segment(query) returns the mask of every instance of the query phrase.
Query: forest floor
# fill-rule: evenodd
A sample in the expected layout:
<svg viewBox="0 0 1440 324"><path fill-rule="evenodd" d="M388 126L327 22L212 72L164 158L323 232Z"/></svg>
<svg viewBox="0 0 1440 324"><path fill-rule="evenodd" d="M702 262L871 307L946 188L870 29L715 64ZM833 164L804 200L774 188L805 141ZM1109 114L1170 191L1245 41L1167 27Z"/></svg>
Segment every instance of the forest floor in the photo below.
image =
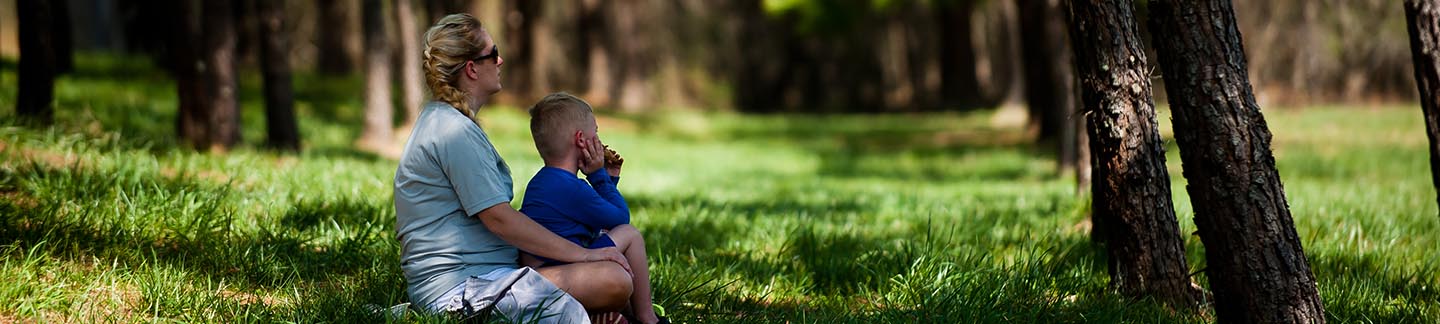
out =
<svg viewBox="0 0 1440 324"><path fill-rule="evenodd" d="M1122 299L1108 290L1104 250L1088 240L1088 196L1077 195L1073 177L1057 171L1052 153L1033 144L1022 129L992 126L992 110L970 112L893 115L750 115L685 112L601 116L601 135L627 159L621 190L632 206L634 224L646 235L656 300L676 322L1210 322L1212 313L1175 312L1151 301ZM259 149L264 133L258 74L242 72L244 144L227 154L198 153L179 147L174 135L175 86L145 59L86 55L77 59L77 71L57 82L57 125L43 130L17 126L13 113L16 79L12 60L0 76L0 236L0 321L369 322L384 320L367 306L406 302L395 237L391 181L397 162L353 148L363 120L359 79L296 75L297 112L305 150L293 155ZM1331 322L1435 322L1440 316L1440 226L1420 110L1410 106L1269 108L1264 111L1274 135L1274 152L1293 216ZM517 192L541 165L530 139L526 114L514 107L498 106L482 110L483 125L513 170ZM1206 286L1204 248L1194 233L1193 214L1167 112L1161 114L1175 204L1195 279ZM410 322L444 318L412 314Z"/></svg>

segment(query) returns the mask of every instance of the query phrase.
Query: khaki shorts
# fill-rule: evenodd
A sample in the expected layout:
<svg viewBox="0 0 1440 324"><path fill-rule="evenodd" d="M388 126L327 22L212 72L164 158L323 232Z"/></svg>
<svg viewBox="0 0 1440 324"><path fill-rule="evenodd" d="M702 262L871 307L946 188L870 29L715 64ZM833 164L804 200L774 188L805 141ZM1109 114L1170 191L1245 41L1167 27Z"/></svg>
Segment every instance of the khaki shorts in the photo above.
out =
<svg viewBox="0 0 1440 324"><path fill-rule="evenodd" d="M459 286L444 295L433 305L432 309L461 316L467 321L478 320L486 322L497 320L504 322L529 323L590 323L586 310L576 299L562 291L537 272L527 266L517 269L502 269L480 276L472 276Z"/></svg>

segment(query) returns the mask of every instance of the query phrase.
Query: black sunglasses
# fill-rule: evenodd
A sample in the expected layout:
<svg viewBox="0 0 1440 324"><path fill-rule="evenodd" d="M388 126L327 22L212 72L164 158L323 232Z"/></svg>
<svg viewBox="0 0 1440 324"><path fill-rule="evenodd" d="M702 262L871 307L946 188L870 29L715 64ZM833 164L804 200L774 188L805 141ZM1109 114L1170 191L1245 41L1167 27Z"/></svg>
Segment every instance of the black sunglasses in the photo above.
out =
<svg viewBox="0 0 1440 324"><path fill-rule="evenodd" d="M492 45L492 47L489 54L478 56L470 61L481 61L492 58L499 58L498 44L496 45Z"/></svg>

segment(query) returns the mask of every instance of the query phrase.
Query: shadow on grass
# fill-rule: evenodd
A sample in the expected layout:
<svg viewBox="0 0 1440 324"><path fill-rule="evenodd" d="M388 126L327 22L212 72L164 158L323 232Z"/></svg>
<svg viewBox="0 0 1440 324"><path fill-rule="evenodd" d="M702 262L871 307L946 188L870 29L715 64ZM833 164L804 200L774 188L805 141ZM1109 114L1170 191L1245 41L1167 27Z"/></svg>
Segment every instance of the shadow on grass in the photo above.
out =
<svg viewBox="0 0 1440 324"><path fill-rule="evenodd" d="M695 257L686 263L684 256L669 256L671 261L654 278L667 281L656 286L656 297L670 299L667 306L687 321L822 322L849 323L894 322L999 323L1022 322L1121 322L1142 316L1169 322L1195 321L1192 314L1176 314L1153 302L1137 302L1107 293L1092 274L1104 271L1103 260L1096 260L1098 251L1083 237L1068 237L1052 242L1039 242L1023 252L1003 255L980 251L955 252L948 249L948 237L931 236L895 241L846 233L826 233L806 228L792 230L784 251L774 258L741 255L724 251L690 251L684 254ZM755 293L728 286L734 283L700 282L697 277L724 277L727 273L754 286L766 286L777 276L800 276L808 278L811 289L798 295ZM671 295L685 293L682 289L705 291L678 298L679 303Z"/></svg>
<svg viewBox="0 0 1440 324"><path fill-rule="evenodd" d="M276 286L295 280L322 280L332 276L353 274L381 260L398 265L398 248L390 238L389 223L372 221L383 217L391 210L381 202L370 204L345 200L338 204L300 205L286 218L300 226L314 226L322 221L332 221L340 226L342 233L323 238L318 232L261 227L253 232L238 229L246 217L229 202L229 188L196 181L135 176L123 177L81 169L57 169L33 164L13 170L0 169L0 191L9 196L26 198L0 200L0 241L10 242L24 248L46 242L51 255L57 257L114 259L129 265L161 263L193 273L201 273L258 286Z"/></svg>
<svg viewBox="0 0 1440 324"><path fill-rule="evenodd" d="M896 151L891 148L876 149L848 146L837 149L816 149L821 161L818 173L825 177L843 179L884 179L922 183L940 184L966 181L981 182L1033 180L1049 180L1057 175L1051 163L1034 163L1038 161L1054 160L1052 156L1036 153L1034 148L1024 145L996 145L992 146L971 146L912 148Z"/></svg>
<svg viewBox="0 0 1440 324"><path fill-rule="evenodd" d="M1057 175L1050 143L1039 143L1021 128L998 128L991 125L988 117L981 115L936 115L793 115L748 117L742 125L722 120L717 125L716 135L728 141L740 142L781 143L810 152L820 158L819 176L846 179L856 178L867 179L879 178L907 181L942 183L960 181L1003 181L1025 179L1051 179Z"/></svg>

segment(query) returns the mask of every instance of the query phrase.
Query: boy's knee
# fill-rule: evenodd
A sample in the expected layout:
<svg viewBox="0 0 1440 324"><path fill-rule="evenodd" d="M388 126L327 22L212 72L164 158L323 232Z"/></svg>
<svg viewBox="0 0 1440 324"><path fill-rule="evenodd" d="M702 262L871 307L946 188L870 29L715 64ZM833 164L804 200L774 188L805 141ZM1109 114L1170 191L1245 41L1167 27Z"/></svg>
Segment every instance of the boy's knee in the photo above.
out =
<svg viewBox="0 0 1440 324"><path fill-rule="evenodd" d="M636 227L629 224L621 224L609 230L607 234L614 238L636 242L643 242L643 237Z"/></svg>

